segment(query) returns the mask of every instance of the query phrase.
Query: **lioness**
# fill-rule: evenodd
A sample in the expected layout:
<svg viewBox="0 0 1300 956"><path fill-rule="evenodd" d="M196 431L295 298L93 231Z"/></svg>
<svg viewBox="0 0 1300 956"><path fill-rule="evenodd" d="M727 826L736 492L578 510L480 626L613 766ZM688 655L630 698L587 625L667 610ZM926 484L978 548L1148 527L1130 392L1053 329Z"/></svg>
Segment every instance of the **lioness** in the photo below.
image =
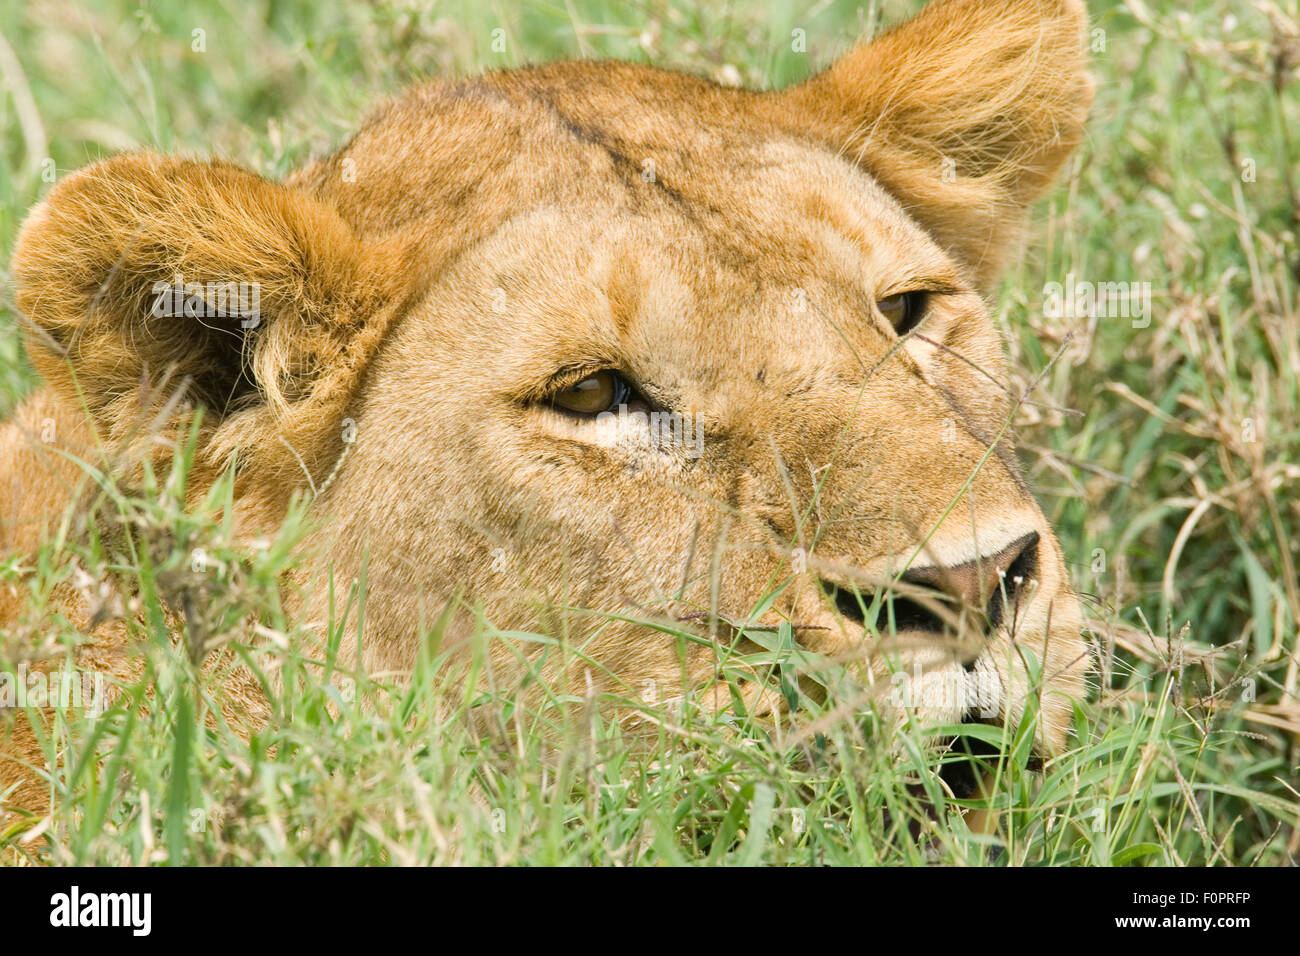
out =
<svg viewBox="0 0 1300 956"><path fill-rule="evenodd" d="M17 488L0 510L3 551L30 554L85 478L75 459L164 468L194 409L203 413L188 493L196 499L232 466L236 526L250 537L277 527L295 495L307 494L320 527L302 548L295 617L313 625L330 617L328 580L367 580L363 662L374 671L409 671L428 628L456 589L500 628L565 634L594 664L583 675L547 672L598 693L654 683L710 690L727 621L744 623L767 594L759 623L789 622L804 648L858 665L867 682L901 670L916 675L910 698L925 719L1019 718L1029 694L1042 697L1037 741L1045 754L1064 747L1072 699L1082 694L1089 654L1060 546L1020 475L1008 427L1017 403L984 298L1016 245L1027 211L1080 140L1093 89L1083 61L1084 10L1079 0L937 0L914 19L852 50L822 74L784 91L751 92L641 65L573 61L421 86L377 111L341 150L275 183L231 164L136 152L94 163L58 182L23 224L12 267L30 358L46 383L0 432L0 488ZM19 768L41 758L23 721L12 720L0 788L21 781L10 803L40 809L49 790ZM120 674L129 671L128 627L97 626L82 661ZM685 647L630 619L659 613L716 639ZM962 694L926 693L958 680L993 693L987 714ZM449 646L473 630L472 613L457 611L445 632ZM886 620L867 620L882 587L895 590ZM0 594L0 625L18 615L17 593ZM345 627L341 658L356 659L356 629Z"/></svg>

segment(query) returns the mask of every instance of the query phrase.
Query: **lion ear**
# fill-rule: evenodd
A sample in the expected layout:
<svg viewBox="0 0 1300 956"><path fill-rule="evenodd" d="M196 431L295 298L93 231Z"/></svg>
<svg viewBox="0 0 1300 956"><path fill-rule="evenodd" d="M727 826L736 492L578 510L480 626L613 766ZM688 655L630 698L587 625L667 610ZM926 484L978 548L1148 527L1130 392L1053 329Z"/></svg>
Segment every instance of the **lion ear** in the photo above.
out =
<svg viewBox="0 0 1300 956"><path fill-rule="evenodd" d="M12 262L18 307L31 323L27 348L36 368L57 392L85 407L108 437L120 439L139 417L141 387L185 385L185 400L202 405L215 429L226 420L260 415L290 426L297 410L335 400L375 339L369 319L381 309L385 283L350 229L333 209L307 196L232 165L185 160L147 153L123 155L93 164L61 181L29 216L20 233Z"/></svg>
<svg viewBox="0 0 1300 956"><path fill-rule="evenodd" d="M935 0L913 19L854 49L823 73L770 99L780 122L810 132L858 161L945 247L964 263L983 287L988 287L1013 250L1029 204L1044 191L1081 138L1095 87L1086 70L1085 40L1086 14L1081 0Z"/></svg>

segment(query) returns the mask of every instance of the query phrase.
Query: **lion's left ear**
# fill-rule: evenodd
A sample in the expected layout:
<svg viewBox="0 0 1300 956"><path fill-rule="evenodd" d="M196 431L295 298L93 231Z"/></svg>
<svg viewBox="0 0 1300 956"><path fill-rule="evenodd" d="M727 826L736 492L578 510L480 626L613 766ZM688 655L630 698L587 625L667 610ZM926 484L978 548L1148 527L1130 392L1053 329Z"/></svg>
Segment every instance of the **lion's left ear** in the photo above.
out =
<svg viewBox="0 0 1300 956"><path fill-rule="evenodd" d="M824 73L764 101L775 121L825 140L859 162L987 288L1012 252L1029 204L1044 191L1081 138L1095 87L1086 70L1085 42L1086 12L1080 0L934 0L916 18L852 50Z"/></svg>

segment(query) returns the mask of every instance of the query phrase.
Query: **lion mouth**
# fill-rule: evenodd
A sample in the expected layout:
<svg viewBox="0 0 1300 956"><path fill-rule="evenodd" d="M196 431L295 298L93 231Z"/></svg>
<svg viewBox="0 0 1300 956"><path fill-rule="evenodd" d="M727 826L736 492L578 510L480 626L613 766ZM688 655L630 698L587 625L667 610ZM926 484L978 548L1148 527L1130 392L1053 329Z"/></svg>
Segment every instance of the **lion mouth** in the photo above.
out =
<svg viewBox="0 0 1300 956"><path fill-rule="evenodd" d="M959 813L972 833L990 836L996 833L999 820L999 811L992 807L954 807L948 802L992 801L995 783L1008 756L1004 748L976 736L961 734L940 739L937 750L938 766L931 772L943 795L940 803L932 798L933 790L923 780L907 784L907 793L914 800L918 811L908 822L908 830L913 840L925 844L929 851L938 853L940 840L935 830L951 830L953 810ZM1026 769L1041 767L1041 759L1035 752ZM973 715L962 723L994 725ZM951 815L945 821L941 806Z"/></svg>
<svg viewBox="0 0 1300 956"><path fill-rule="evenodd" d="M956 736L948 739L944 747L944 759L935 774L956 800L968 800L980 796L987 774L981 772L981 764L995 764L1005 755L998 747L980 739L968 736Z"/></svg>

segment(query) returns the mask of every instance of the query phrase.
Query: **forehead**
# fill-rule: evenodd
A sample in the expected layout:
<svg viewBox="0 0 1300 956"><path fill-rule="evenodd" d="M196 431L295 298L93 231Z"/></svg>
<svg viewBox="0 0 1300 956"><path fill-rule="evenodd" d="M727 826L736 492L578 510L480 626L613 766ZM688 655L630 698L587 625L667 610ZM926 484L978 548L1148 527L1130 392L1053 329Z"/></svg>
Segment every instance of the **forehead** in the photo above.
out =
<svg viewBox="0 0 1300 956"><path fill-rule="evenodd" d="M930 238L868 174L829 147L778 128L752 107L758 94L722 88L696 78L616 63L574 63L492 74L462 85L431 84L380 110L341 152L301 174L299 185L325 194L362 236L406 231L420 238L433 254L447 257L479 245L510 222L546 209L655 223L663 243L689 241L712 260L736 273L763 271L771 280L796 282L839 274L845 281L880 281L889 271L910 268L949 282L957 270ZM591 238L591 222L568 242ZM653 228L641 240L654 243Z"/></svg>
<svg viewBox="0 0 1300 956"><path fill-rule="evenodd" d="M510 342L510 349L493 349L494 361L513 365L508 379L538 379L588 359L635 367L652 365L707 381L717 367L777 364L815 368L821 378L851 377L868 355L884 353L891 345L872 317L872 300L928 282L962 286L955 265L873 178L837 151L773 126L751 107L753 95L673 74L647 85L645 69L613 64L565 64L562 71L596 69L597 75L527 71L496 74L464 85L429 85L379 113L324 169L330 200L361 234L398 234L415 247L430 278L413 277L425 325L442 341ZM355 182L342 184L349 159Z"/></svg>

